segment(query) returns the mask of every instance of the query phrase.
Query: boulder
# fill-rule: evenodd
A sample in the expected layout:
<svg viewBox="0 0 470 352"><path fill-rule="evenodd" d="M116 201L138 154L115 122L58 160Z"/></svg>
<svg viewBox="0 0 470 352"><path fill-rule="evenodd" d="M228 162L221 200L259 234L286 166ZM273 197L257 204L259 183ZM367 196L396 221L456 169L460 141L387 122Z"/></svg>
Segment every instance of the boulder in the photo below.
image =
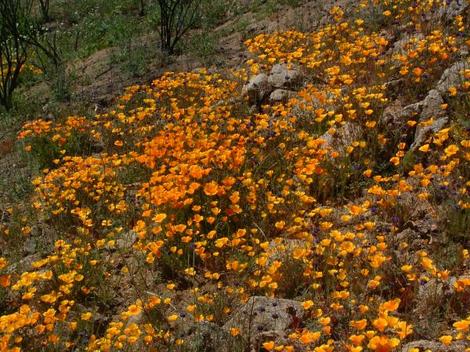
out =
<svg viewBox="0 0 470 352"><path fill-rule="evenodd" d="M192 323L184 335L179 335L179 337L191 342L191 346L195 351L222 352L229 352L235 349L236 343L230 333L224 330L216 324L210 322L206 322L202 322Z"/></svg>
<svg viewBox="0 0 470 352"><path fill-rule="evenodd" d="M435 133L442 129L448 122L448 118L445 111L440 106L445 103L442 96L447 94L450 87L457 86L461 84L464 80L463 73L464 70L470 68L470 63L461 60L445 70L435 88L429 91L426 97L423 101L408 106L403 110L416 111L420 112L420 121L429 120L427 119L433 118L434 120L432 124L428 126L422 126L418 125L416 129L414 141L409 150L414 150L423 144L426 139L433 133Z"/></svg>
<svg viewBox="0 0 470 352"><path fill-rule="evenodd" d="M13 263L6 268L5 271L6 274L11 274L29 271L34 269L32 266L33 263L41 259L39 255L37 254L32 254L27 256L15 263Z"/></svg>
<svg viewBox="0 0 470 352"><path fill-rule="evenodd" d="M408 352L413 349L417 348L421 351L425 351L428 350L434 352L464 352L469 343L464 341L455 341L447 346L437 341L421 340L417 340L419 341L415 341L405 344L400 351L404 352Z"/></svg>
<svg viewBox="0 0 470 352"><path fill-rule="evenodd" d="M431 134L439 131L447 124L448 120L445 110L442 109L441 105L445 103L440 93L437 89L433 89L428 92L428 94L424 100L406 107L405 110L412 111L420 110L420 122L428 120L432 118L434 122L430 125L423 126L418 123L415 133L414 141L409 150L414 150L422 145Z"/></svg>
<svg viewBox="0 0 470 352"><path fill-rule="evenodd" d="M380 121L381 125L386 126L388 130L394 131L401 128L406 125L405 113L406 113L404 108L398 99L391 104L387 106L384 110Z"/></svg>
<svg viewBox="0 0 470 352"><path fill-rule="evenodd" d="M285 64L277 64L273 66L269 76L269 84L276 88L292 88L298 86L302 81L303 77L300 70L291 67Z"/></svg>
<svg viewBox="0 0 470 352"><path fill-rule="evenodd" d="M444 71L435 89L443 95L447 93L449 88L451 87L460 85L464 80L463 74L462 72L466 69L470 69L470 63L464 61L460 61L455 63Z"/></svg>
<svg viewBox="0 0 470 352"><path fill-rule="evenodd" d="M422 109L420 119L422 120L426 120L430 118L439 118L445 115L445 110L441 109L441 105L445 103L440 93L435 89L431 89L428 93L426 97L422 102Z"/></svg>
<svg viewBox="0 0 470 352"><path fill-rule="evenodd" d="M284 103L295 96L295 92L283 89L276 89L271 93L269 97L269 101L272 103Z"/></svg>
<svg viewBox="0 0 470 352"><path fill-rule="evenodd" d="M436 307L441 305L444 303L445 295L444 284L436 279L432 279L427 282L419 287L416 299L416 307L414 313L421 317L426 317L429 313L431 307Z"/></svg>
<svg viewBox="0 0 470 352"><path fill-rule="evenodd" d="M323 148L330 147L335 149L340 152L344 151L345 148L350 145L355 141L360 140L363 136L364 132L361 127L357 124L350 122L346 122L345 124L338 128L334 134L330 134L330 132L327 132L320 137L320 139L324 140Z"/></svg>
<svg viewBox="0 0 470 352"><path fill-rule="evenodd" d="M423 102L420 102L408 105L404 107L399 99L397 99L385 108L381 117L380 124L387 127L387 129L394 130L399 129L404 126L406 126L407 119L411 118L415 116L421 112L423 106Z"/></svg>
<svg viewBox="0 0 470 352"><path fill-rule="evenodd" d="M428 126L418 126L415 133L415 138L413 144L409 147L412 152L422 145L432 133L435 133L442 129L448 122L448 116L444 116L434 121L432 125Z"/></svg>
<svg viewBox="0 0 470 352"><path fill-rule="evenodd" d="M263 101L271 92L272 88L267 75L262 73L251 78L247 84L243 88L242 95L247 96L250 104L252 105L256 105Z"/></svg>
<svg viewBox="0 0 470 352"><path fill-rule="evenodd" d="M250 343L255 343L260 335L269 331L271 332L275 331L283 335L288 330L294 327L291 325L296 322L297 318L301 318L304 314L304 310L300 302L286 299L278 299L259 296L255 296L250 298L246 304L236 311L223 327L224 330L228 331L232 328L240 329L241 336L250 336Z"/></svg>
<svg viewBox="0 0 470 352"><path fill-rule="evenodd" d="M134 244L137 240L137 236L136 232L131 230L131 231L126 232L119 235L116 241L116 247L119 249L131 249Z"/></svg>
<svg viewBox="0 0 470 352"><path fill-rule="evenodd" d="M463 13L467 8L469 6L468 1L464 0L447 0L444 6L440 6L439 10L437 13L438 16L447 20L450 20L459 15Z"/></svg>

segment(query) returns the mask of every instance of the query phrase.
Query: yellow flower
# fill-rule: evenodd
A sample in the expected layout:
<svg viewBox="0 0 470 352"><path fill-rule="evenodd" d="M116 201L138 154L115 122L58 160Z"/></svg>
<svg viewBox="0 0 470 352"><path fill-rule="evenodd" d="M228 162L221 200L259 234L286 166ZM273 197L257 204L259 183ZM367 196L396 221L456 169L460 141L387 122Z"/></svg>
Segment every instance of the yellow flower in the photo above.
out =
<svg viewBox="0 0 470 352"><path fill-rule="evenodd" d="M212 181L212 182L205 184L204 189L204 193L209 196L216 196L219 190L218 184L216 182Z"/></svg>
<svg viewBox="0 0 470 352"><path fill-rule="evenodd" d="M285 221L279 221L275 223L275 225L276 229L281 230L285 227Z"/></svg>
<svg viewBox="0 0 470 352"><path fill-rule="evenodd" d="M412 265L403 265L401 268L401 270L405 272L406 273L410 272L412 269L413 268Z"/></svg>
<svg viewBox="0 0 470 352"><path fill-rule="evenodd" d="M4 287L5 288L9 286L10 286L10 281L11 275L0 275L0 286Z"/></svg>
<svg viewBox="0 0 470 352"><path fill-rule="evenodd" d="M351 335L349 338L353 344L357 346L361 345L366 336L363 335Z"/></svg>
<svg viewBox="0 0 470 352"><path fill-rule="evenodd" d="M177 320L178 319L178 315L177 314L173 314L169 316L168 315L167 319L169 322L173 322Z"/></svg>
<svg viewBox="0 0 470 352"><path fill-rule="evenodd" d="M392 350L400 344L400 340L396 338L391 338L391 339L386 336L374 336L369 342L368 347L373 350L381 352L387 352Z"/></svg>
<svg viewBox="0 0 470 352"><path fill-rule="evenodd" d="M400 304L401 301L398 297L397 299L391 300L386 302L381 305L381 309L388 312L392 312L397 310Z"/></svg>
<svg viewBox="0 0 470 352"><path fill-rule="evenodd" d="M450 345L453 339L453 337L449 335L445 335L441 337L440 336L439 341L445 345Z"/></svg>
<svg viewBox="0 0 470 352"><path fill-rule="evenodd" d="M353 327L359 330L364 330L367 325L367 321L366 319L362 319L362 320L355 321L351 321L350 324Z"/></svg>
<svg viewBox="0 0 470 352"><path fill-rule="evenodd" d="M400 158L398 157L392 157L390 160L391 163L396 166L400 164Z"/></svg>
<svg viewBox="0 0 470 352"><path fill-rule="evenodd" d="M388 323L386 319L382 318L378 318L373 321L373 325L378 331L383 332L388 325Z"/></svg>
<svg viewBox="0 0 470 352"><path fill-rule="evenodd" d="M423 69L419 67L415 67L417 68L414 68L412 72L413 72L413 73L416 77L420 77L422 75L423 71Z"/></svg>
<svg viewBox="0 0 470 352"><path fill-rule="evenodd" d="M215 246L218 248L221 248L225 246L228 242L230 240L226 237L222 237L224 238L217 239L215 242Z"/></svg>
<svg viewBox="0 0 470 352"><path fill-rule="evenodd" d="M91 319L92 315L92 313L90 312L84 312L86 313L82 313L81 316L81 320L87 321Z"/></svg>
<svg viewBox="0 0 470 352"><path fill-rule="evenodd" d="M262 344L263 348L267 350L267 351L271 351L275 348L275 344L274 341L267 341L269 342L265 342Z"/></svg>
<svg viewBox="0 0 470 352"><path fill-rule="evenodd" d="M455 154L459 151L459 147L458 148L455 144L448 146L444 151L447 157L450 157Z"/></svg>
<svg viewBox="0 0 470 352"><path fill-rule="evenodd" d="M454 327L458 330L461 331L465 331L469 330L470 324L470 319L468 320L462 320L454 323L453 326Z"/></svg>
<svg viewBox="0 0 470 352"><path fill-rule="evenodd" d="M160 223L168 216L164 213L159 213L161 214L158 214L154 217L153 218L154 221L158 223Z"/></svg>
<svg viewBox="0 0 470 352"><path fill-rule="evenodd" d="M418 149L423 152L428 152L429 150L429 144L425 144Z"/></svg>
<svg viewBox="0 0 470 352"><path fill-rule="evenodd" d="M233 327L230 330L230 334L233 336L238 336L240 333L240 329Z"/></svg>
<svg viewBox="0 0 470 352"><path fill-rule="evenodd" d="M306 310L307 310L314 306L314 302L311 300L307 300L302 303L303 308Z"/></svg>
<svg viewBox="0 0 470 352"><path fill-rule="evenodd" d="M321 336L321 333L319 332L304 331L301 335L299 340L304 344L309 344L315 342L319 340Z"/></svg>

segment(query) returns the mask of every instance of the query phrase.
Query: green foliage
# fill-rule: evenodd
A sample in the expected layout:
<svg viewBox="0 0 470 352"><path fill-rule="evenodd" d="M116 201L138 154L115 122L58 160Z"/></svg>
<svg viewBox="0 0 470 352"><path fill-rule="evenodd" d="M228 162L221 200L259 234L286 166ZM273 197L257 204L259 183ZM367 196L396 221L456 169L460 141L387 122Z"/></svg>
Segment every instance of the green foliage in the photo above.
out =
<svg viewBox="0 0 470 352"><path fill-rule="evenodd" d="M35 30L34 20L32 14L32 5L31 1L11 0L2 0L0 3L0 105L9 111L13 106L13 94L19 83L20 74L29 56L30 51L30 39Z"/></svg>
<svg viewBox="0 0 470 352"><path fill-rule="evenodd" d="M229 1L225 0L218 0L214 1L208 0L203 0L201 7L201 15L200 22L197 27L203 28L210 29L215 27L221 24L226 20L227 12L230 6Z"/></svg>
<svg viewBox="0 0 470 352"><path fill-rule="evenodd" d="M112 53L110 60L110 64L113 65L117 64L121 68L122 72L131 78L142 77L146 73L147 73L150 65L155 59L156 55L155 51L150 48L146 45L139 45L141 44L134 45L130 42L125 45L121 46L119 50Z"/></svg>
<svg viewBox="0 0 470 352"><path fill-rule="evenodd" d="M203 32L203 33L196 34L190 37L186 43L187 47L187 51L193 56L202 60L204 64L209 65L213 64L215 59L214 55L216 54L217 36L212 33Z"/></svg>
<svg viewBox="0 0 470 352"><path fill-rule="evenodd" d="M462 209L454 202L448 201L444 209L446 216L446 222L445 226L448 236L454 241L462 244L466 246L470 243L469 237L470 221L470 209Z"/></svg>

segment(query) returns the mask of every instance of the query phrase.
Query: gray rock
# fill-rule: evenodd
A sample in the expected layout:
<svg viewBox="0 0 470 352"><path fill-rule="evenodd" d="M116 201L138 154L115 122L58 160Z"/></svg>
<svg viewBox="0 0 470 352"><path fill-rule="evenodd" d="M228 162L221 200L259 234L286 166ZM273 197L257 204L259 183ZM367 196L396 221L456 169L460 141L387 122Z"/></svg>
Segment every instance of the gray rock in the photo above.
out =
<svg viewBox="0 0 470 352"><path fill-rule="evenodd" d="M426 120L430 118L437 118L441 117L445 115L445 111L441 107L444 101L441 95L437 90L433 89L428 92L428 94L422 103L422 110L420 118L422 120Z"/></svg>
<svg viewBox="0 0 470 352"><path fill-rule="evenodd" d="M406 344L402 347L401 352L407 352L414 348L418 348L422 351L429 350L433 352L464 352L466 347L468 347L470 344L468 341L456 341L452 342L449 346L447 346L437 341L421 340L417 340L419 341L414 341Z"/></svg>
<svg viewBox="0 0 470 352"><path fill-rule="evenodd" d="M432 88L424 100L411 106L407 107L407 108L415 110L416 109L421 109L420 117L420 121L425 121L433 118L434 122L428 126L422 126L418 124L415 133L414 142L409 149L414 150L422 145L431 134L440 131L447 123L449 118L445 115L445 111L440 106L445 102L438 90Z"/></svg>
<svg viewBox="0 0 470 352"><path fill-rule="evenodd" d="M262 73L251 78L248 83L243 88L242 94L248 97L250 104L254 105L259 103L268 96L272 92L272 88L267 75Z"/></svg>
<svg viewBox="0 0 470 352"><path fill-rule="evenodd" d="M381 118L381 124L392 128L398 128L404 126L406 123L407 119L412 117L420 113L423 107L423 102L414 103L403 107L400 101L396 100L385 108Z"/></svg>
<svg viewBox="0 0 470 352"><path fill-rule="evenodd" d="M465 11L468 6L468 1L464 0L449 0L451 1L446 1L446 2L445 6L441 6L437 14L440 18L443 18L448 20L453 18L461 14Z"/></svg>
<svg viewBox="0 0 470 352"><path fill-rule="evenodd" d="M344 151L345 148L350 145L355 141L360 140L363 136L364 132L361 127L357 124L351 122L347 122L337 129L333 136L328 132L319 137L325 141L324 147L331 147L335 149L340 152Z"/></svg>
<svg viewBox="0 0 470 352"><path fill-rule="evenodd" d="M448 89L453 86L457 86L464 82L464 78L462 72L466 69L470 68L470 64L464 61L460 61L455 63L455 64L445 70L442 75L436 87L436 90L443 95L448 93Z"/></svg>
<svg viewBox="0 0 470 352"><path fill-rule="evenodd" d="M400 39L396 41L390 49L388 53L390 55L392 55L406 52L408 47L411 43L419 41L423 39L424 39L424 35L421 33L416 33L410 34L405 32Z"/></svg>
<svg viewBox="0 0 470 352"><path fill-rule="evenodd" d="M463 81L463 71L470 67L468 62L460 61L445 70L435 88L429 91L427 97L422 101L408 106L403 110L416 111L420 112L420 121L422 121L434 118L433 124L429 126L422 126L418 125L416 129L414 141L409 149L414 150L423 144L426 139L433 133L437 132L445 126L448 122L448 118L444 110L442 110L441 106L444 102L442 95L446 95L450 87L460 85Z"/></svg>
<svg viewBox="0 0 470 352"><path fill-rule="evenodd" d="M269 76L269 82L273 87L278 88L291 88L296 86L300 84L302 80L302 75L300 70L293 68L289 68L289 66L285 64L275 64L272 69Z"/></svg>
<svg viewBox="0 0 470 352"><path fill-rule="evenodd" d="M19 261L10 265L5 269L5 273L8 274L18 273L32 270L32 263L41 259L39 255L37 254L33 254L27 256Z"/></svg>
<svg viewBox="0 0 470 352"><path fill-rule="evenodd" d="M28 254L33 254L37 252L37 250L38 244L36 239L32 237L28 237L24 242L23 246L23 250Z"/></svg>
<svg viewBox="0 0 470 352"><path fill-rule="evenodd" d="M278 103L287 102L287 101L295 96L295 92L293 92L288 90L280 89L275 89L270 95L269 99L271 103Z"/></svg>
<svg viewBox="0 0 470 352"><path fill-rule="evenodd" d="M250 298L247 303L234 313L227 323L222 328L228 332L232 328L239 328L242 336L250 336L250 343L256 342L258 336L265 332L270 331L284 332L289 329L293 321L293 316L302 317L304 310L300 302L292 300L282 299L277 299L259 296L255 296Z"/></svg>
<svg viewBox="0 0 470 352"><path fill-rule="evenodd" d="M416 306L414 310L414 313L421 317L426 316L428 311L429 311L429 307L434 307L438 306L442 304L445 298L444 286L443 283L435 279L432 279L423 285L419 286L419 288L416 299Z"/></svg>
<svg viewBox="0 0 470 352"><path fill-rule="evenodd" d="M386 107L383 112L381 119L381 124L390 127L395 127L395 128L403 126L406 122L404 114L404 108L398 99L391 104Z"/></svg>
<svg viewBox="0 0 470 352"><path fill-rule="evenodd" d="M409 147L412 151L421 146L432 133L435 133L442 129L448 122L448 116L444 116L434 121L432 125L423 127L422 126L418 126L415 133L415 138L413 144Z"/></svg>
<svg viewBox="0 0 470 352"><path fill-rule="evenodd" d="M116 243L117 248L122 249L130 249L136 241L137 239L137 234L133 231L132 230L122 234L117 238Z"/></svg>

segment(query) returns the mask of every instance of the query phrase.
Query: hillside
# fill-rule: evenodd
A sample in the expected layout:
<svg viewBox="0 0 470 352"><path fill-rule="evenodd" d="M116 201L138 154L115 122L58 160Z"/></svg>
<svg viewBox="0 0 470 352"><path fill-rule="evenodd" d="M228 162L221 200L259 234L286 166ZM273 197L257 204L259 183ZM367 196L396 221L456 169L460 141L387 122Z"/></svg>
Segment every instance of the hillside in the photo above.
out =
<svg viewBox="0 0 470 352"><path fill-rule="evenodd" d="M22 86L20 107L5 118L0 150L0 351L334 351L421 352L470 351L470 7L468 1L417 0L334 1L233 1L189 33L181 52L168 59L152 47L156 37L136 13L129 15L136 30L130 34L117 25L127 17L115 8L74 20L77 26L113 23L106 35L90 39L67 60L67 70L75 73L68 100L60 101L40 77ZM112 42L119 33L126 38L121 42Z"/></svg>

